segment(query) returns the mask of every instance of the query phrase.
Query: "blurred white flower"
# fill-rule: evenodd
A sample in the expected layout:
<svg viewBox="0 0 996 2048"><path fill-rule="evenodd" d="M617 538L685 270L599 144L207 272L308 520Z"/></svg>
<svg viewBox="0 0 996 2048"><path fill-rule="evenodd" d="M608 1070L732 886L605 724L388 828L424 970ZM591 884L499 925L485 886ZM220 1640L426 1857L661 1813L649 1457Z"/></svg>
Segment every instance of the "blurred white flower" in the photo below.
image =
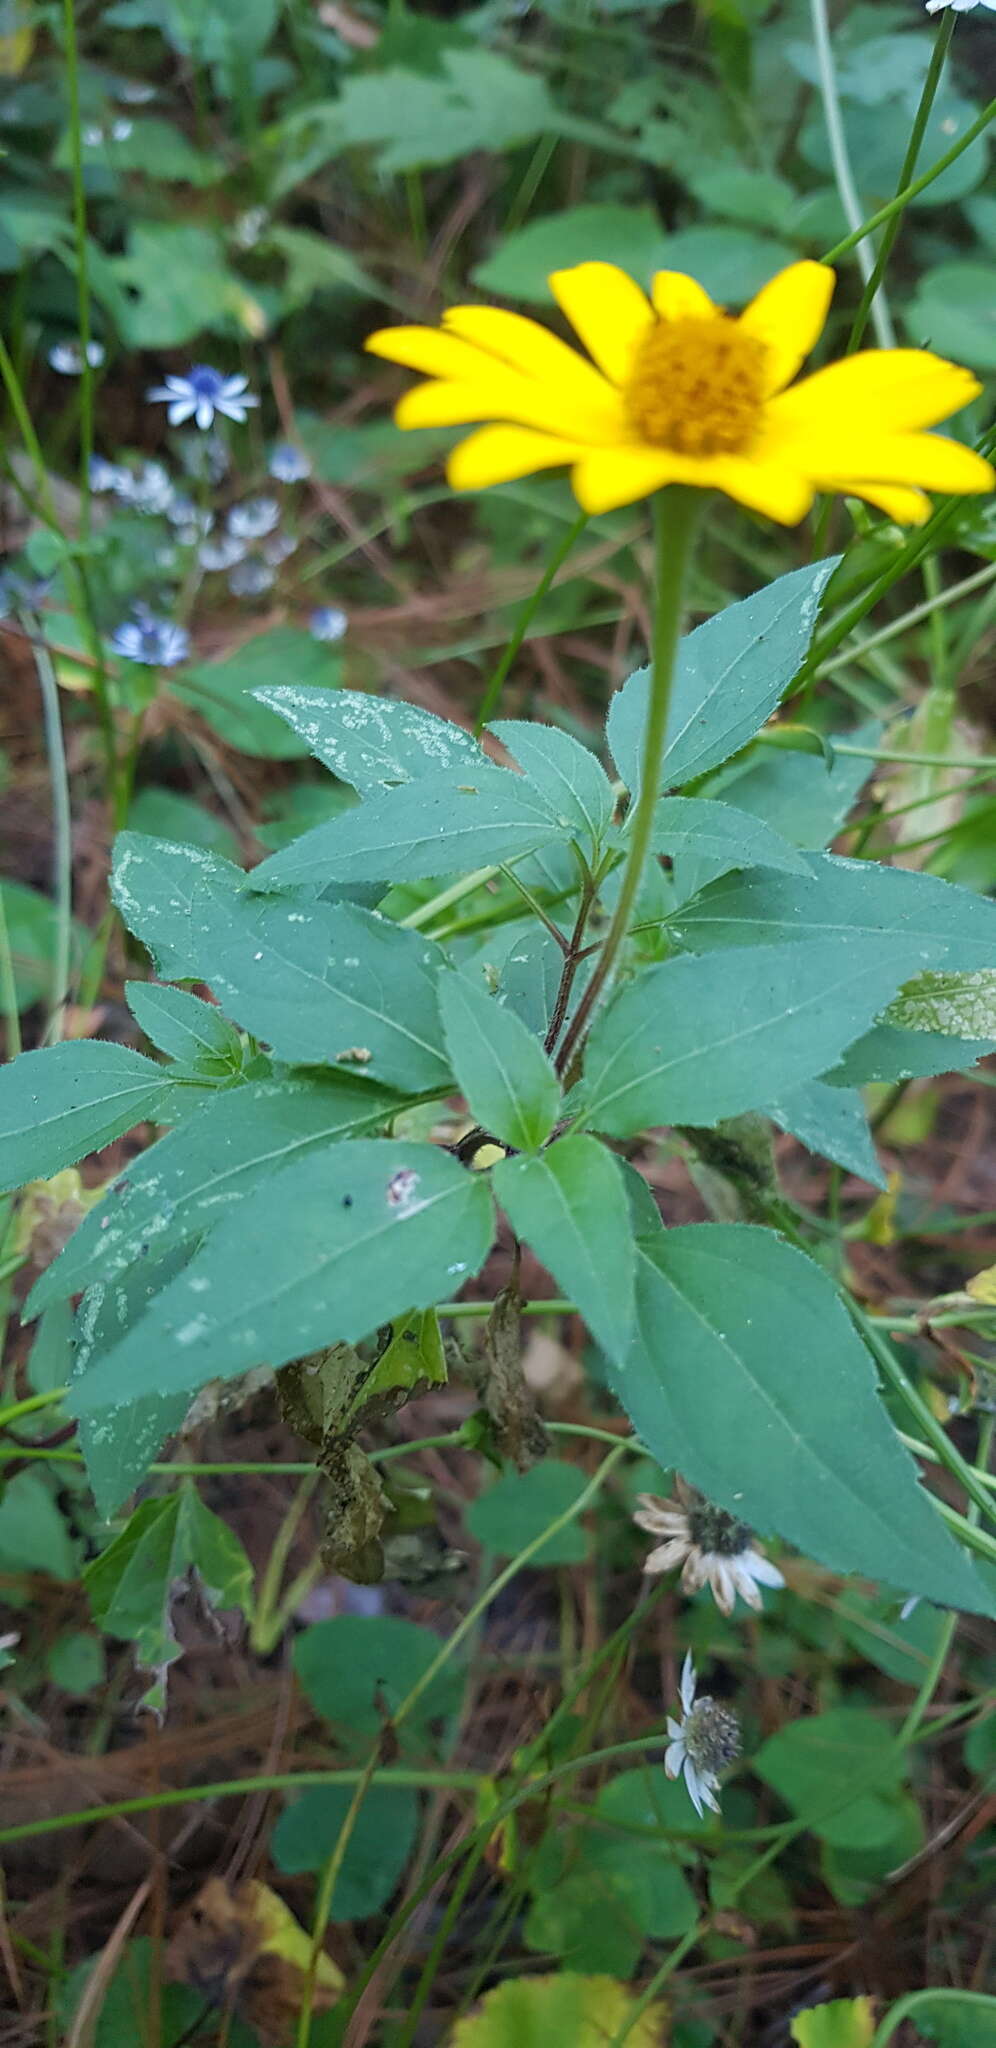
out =
<svg viewBox="0 0 996 2048"><path fill-rule="evenodd" d="M129 473L122 465L113 463L98 455L93 455L90 460L89 469L89 480L91 492L101 494L112 491L117 493L130 482Z"/></svg>
<svg viewBox="0 0 996 2048"><path fill-rule="evenodd" d="M240 540L250 541L260 539L273 531L280 522L280 506L276 499L260 496L233 507L229 512L227 522L228 531Z"/></svg>
<svg viewBox="0 0 996 2048"><path fill-rule="evenodd" d="M939 12L945 7L950 7L952 11L964 13L972 10L977 4L981 4L991 11L996 12L996 0L926 0L926 11L931 14Z"/></svg>
<svg viewBox="0 0 996 2048"><path fill-rule="evenodd" d="M264 561L274 567L278 567L296 552L298 545L296 537L284 531L277 530L264 540L261 551Z"/></svg>
<svg viewBox="0 0 996 2048"><path fill-rule="evenodd" d="M245 558L247 551L246 544L230 534L220 534L207 540L200 549L198 558L200 566L206 573L220 573L230 569Z"/></svg>
<svg viewBox="0 0 996 2048"><path fill-rule="evenodd" d="M115 89L115 97L124 104L137 105L145 105L156 98L156 88L142 81L121 80Z"/></svg>
<svg viewBox="0 0 996 2048"><path fill-rule="evenodd" d="M76 340L63 340L52 345L48 352L48 362L60 375L75 376L81 375L84 365L84 354L81 346ZM96 341L89 341L86 350L86 361L92 369L100 367L105 359L105 350L102 344Z"/></svg>
<svg viewBox="0 0 996 2048"><path fill-rule="evenodd" d="M146 394L149 401L166 404L169 426L179 426L192 418L200 431L209 430L219 414L240 424L245 422L248 409L258 404L258 397L247 392L247 377L240 375L226 376L209 365L194 365L186 375L167 374L164 385L150 388Z"/></svg>
<svg viewBox="0 0 996 2048"><path fill-rule="evenodd" d="M154 460L141 465L135 473L123 470L118 482L112 486L116 496L140 513L150 516L165 514L174 496L174 483L164 465Z"/></svg>
<svg viewBox="0 0 996 2048"><path fill-rule="evenodd" d="M269 217L266 208L258 206L247 210L237 218L233 230L233 239L240 248L247 250L252 249L259 241L267 225Z"/></svg>
<svg viewBox="0 0 996 2048"><path fill-rule="evenodd" d="M234 595L249 597L261 595L276 582L275 570L257 557L249 557L233 568L228 580L229 588Z"/></svg>
<svg viewBox="0 0 996 2048"><path fill-rule="evenodd" d="M677 1503L646 1494L640 1495L633 1519L640 1528L666 1540L649 1554L644 1566L645 1573L657 1574L683 1565L681 1584L685 1592L692 1595L708 1583L717 1606L724 1615L732 1614L737 1594L756 1612L762 1609L761 1585L779 1589L785 1584L782 1574L753 1544L751 1529L725 1511L714 1506L679 1477L676 1481Z"/></svg>
<svg viewBox="0 0 996 2048"><path fill-rule="evenodd" d="M683 1718L680 1722L668 1717L667 1728L671 1739L665 1754L665 1771L672 1780L682 1774L696 1813L701 1817L704 1805L718 1813L720 1809L715 1793L721 1773L740 1752L740 1731L736 1716L706 1694L696 1700L697 1679L689 1651L682 1666L680 1693Z"/></svg>

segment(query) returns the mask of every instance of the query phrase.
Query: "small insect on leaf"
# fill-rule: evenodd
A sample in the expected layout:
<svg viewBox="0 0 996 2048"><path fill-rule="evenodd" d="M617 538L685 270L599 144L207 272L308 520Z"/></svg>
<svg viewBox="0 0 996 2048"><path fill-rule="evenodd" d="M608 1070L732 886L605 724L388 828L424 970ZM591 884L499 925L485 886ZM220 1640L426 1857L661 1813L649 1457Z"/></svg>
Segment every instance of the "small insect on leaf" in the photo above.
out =
<svg viewBox="0 0 996 2048"><path fill-rule="evenodd" d="M171 1941L167 1958L168 1976L199 1991L212 2006L238 2012L255 2031L264 2048L287 2048L294 2036L309 1971L311 1940L279 1896L261 1882L246 1880L233 1888L221 1877L210 1879L196 1896ZM319 1953L311 1997L314 2011L326 2010L335 2004L346 1983L342 1973L326 1952Z"/></svg>

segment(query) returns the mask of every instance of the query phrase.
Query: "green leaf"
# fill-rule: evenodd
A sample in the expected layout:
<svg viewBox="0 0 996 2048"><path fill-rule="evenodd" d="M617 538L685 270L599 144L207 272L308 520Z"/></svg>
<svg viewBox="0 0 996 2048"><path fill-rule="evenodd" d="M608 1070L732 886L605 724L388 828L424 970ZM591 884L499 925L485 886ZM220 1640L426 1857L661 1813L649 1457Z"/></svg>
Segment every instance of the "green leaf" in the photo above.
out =
<svg viewBox="0 0 996 2048"><path fill-rule="evenodd" d="M165 1394L148 1384L124 1409L81 1418L76 1435L98 1511L106 1520L115 1514L143 1480L165 1444L180 1429L190 1404L188 1392ZM71 1384L83 1380L92 1363L123 1337L145 1311L154 1294L183 1270L190 1254L184 1245L174 1246L158 1256L144 1259L113 1285L100 1281L87 1284L88 1276L82 1273L78 1284L87 1286L74 1322L72 1366L66 1377Z"/></svg>
<svg viewBox="0 0 996 2048"><path fill-rule="evenodd" d="M676 1940L691 1928L698 1914L694 1897L681 1872L676 1850L666 1839L675 1825L670 1785L661 1765L619 1772L602 1787L594 1800L597 1820L626 1829L646 1831L642 1836L629 1832L616 1835L596 1829L586 1830L585 1864L617 1878L627 1877L634 1889L633 1910L641 1934L653 1940Z"/></svg>
<svg viewBox="0 0 996 2048"><path fill-rule="evenodd" d="M196 1571L204 1596L214 1608L237 1607L248 1614L252 1603L252 1568L241 1543L230 1529L203 1505L193 1483L186 1479L170 1495L141 1504L112 1544L85 1569L84 1580L94 1616L105 1633L133 1643L137 1663L156 1674L141 1704L160 1714L165 1706L167 1671L182 1652L172 1628L171 1608L177 1585L189 1571Z"/></svg>
<svg viewBox="0 0 996 2048"><path fill-rule="evenodd" d="M904 311L904 323L914 345L926 345L938 352L954 351L958 359L981 371L996 370L996 328L991 287L992 271L991 260L982 262L946 262L933 267L920 280L917 290Z"/></svg>
<svg viewBox="0 0 996 2048"><path fill-rule="evenodd" d="M395 67L349 80L336 108L343 148L365 143L379 146L378 165L385 174L452 162L479 150L505 150L548 130L553 110L544 82L487 49L451 49L442 55L440 76L425 76Z"/></svg>
<svg viewBox="0 0 996 2048"><path fill-rule="evenodd" d="M330 1923L343 1923L367 1917L386 1904L401 1877L415 1844L419 1807L417 1793L410 1787L374 1784L364 1793L334 1886L329 1911ZM289 1873L320 1870L334 1850L349 1811L355 1788L330 1786L310 1790L287 1805L272 1834L271 1849L278 1868Z"/></svg>
<svg viewBox="0 0 996 2048"><path fill-rule="evenodd" d="M675 913L670 925L674 938L698 953L712 948L748 947L838 937L849 942L867 936L884 952L889 941L901 939L919 947L923 966L963 969L989 968L996 954L996 905L958 886L921 873L812 852L809 857L810 879L792 878L765 871L730 876L716 882Z"/></svg>
<svg viewBox="0 0 996 2048"><path fill-rule="evenodd" d="M256 635L219 661L186 667L171 678L171 691L193 707L226 742L254 756L273 759L301 758L308 749L294 728L268 708L265 686L274 675L292 673L317 696L336 694L341 672L340 654L302 630L286 626Z"/></svg>
<svg viewBox="0 0 996 2048"><path fill-rule="evenodd" d="M906 1764L889 1727L869 1711L859 1707L841 1707L790 1722L765 1742L753 1760L753 1769L820 1838L836 1846L862 1848L890 1838L895 1829L894 1797L904 1779Z"/></svg>
<svg viewBox="0 0 996 2048"><path fill-rule="evenodd" d="M0 1190L16 1188L31 1178L46 1178L97 1150L144 1120L167 1120L177 1087L162 1069L135 1051L110 1041L78 1040L24 1053L0 1070Z"/></svg>
<svg viewBox="0 0 996 2048"><path fill-rule="evenodd" d="M882 1020L884 1024L907 1030L936 1033L942 1036L976 1040L996 1038L996 968L981 968L965 973L925 972L905 985L890 1005Z"/></svg>
<svg viewBox="0 0 996 2048"><path fill-rule="evenodd" d="M443 956L434 942L352 905L309 902L298 905L268 897L240 898L227 925L219 922L214 932L214 963L208 977L217 996L240 1023L268 1044L279 1058L295 1064L345 1066L406 1092L417 1093L449 1086L449 1067L439 1043L437 980Z"/></svg>
<svg viewBox="0 0 996 2048"><path fill-rule="evenodd" d="M802 2010L792 2021L790 2027L791 2039L801 2048L870 2048L875 2029L874 2009L870 1998L863 1996L855 1999L843 1999Z"/></svg>
<svg viewBox="0 0 996 2048"><path fill-rule="evenodd" d="M218 181L224 174L224 165L217 154L204 152L194 147L182 131L161 117L154 115L131 116L131 130L127 136L88 143L83 129L82 150L84 169L97 168L114 173L140 173L156 182L205 187ZM72 130L66 129L53 160L59 169L71 168L73 157Z"/></svg>
<svg viewBox="0 0 996 2048"><path fill-rule="evenodd" d="M782 576L753 596L718 613L681 641L667 730L667 747L661 776L661 789L684 785L731 757L755 735L776 707L804 659L815 627L820 597L840 558L835 557ZM639 792L642 741L649 699L649 668L636 671L611 700L606 729L609 747L619 772L634 798Z"/></svg>
<svg viewBox="0 0 996 2048"><path fill-rule="evenodd" d="M612 820L615 803L612 785L596 757L573 736L551 725L515 720L493 721L487 729L495 734L517 761L542 799L588 843L589 859L600 844Z"/></svg>
<svg viewBox="0 0 996 2048"><path fill-rule="evenodd" d="M820 850L832 840L844 824L875 763L835 751L835 737L830 737L832 760L829 766L822 755L759 744L744 757L723 767L709 783L709 792L760 818L791 843L805 849ZM845 736L849 743L874 746L882 728L872 721Z"/></svg>
<svg viewBox="0 0 996 2048"><path fill-rule="evenodd" d="M0 1572L40 1572L66 1583L78 1577L75 1550L65 1521L56 1503L50 1486L37 1470L27 1469L17 1473L6 1484L0 1496Z"/></svg>
<svg viewBox="0 0 996 2048"><path fill-rule="evenodd" d="M186 222L137 221L130 231L127 253L115 259L110 270L121 291L123 341L133 349L175 348L191 342L202 330L244 332L244 323L237 319L238 308L249 298L247 289L226 266L221 236L210 228Z"/></svg>
<svg viewBox="0 0 996 2048"><path fill-rule="evenodd" d="M857 1091L829 1085L820 1080L809 1080L801 1085L782 1091L763 1106L765 1114L784 1131L792 1135L810 1151L831 1160L873 1185L885 1189L887 1182L875 1150L863 1102Z"/></svg>
<svg viewBox="0 0 996 2048"><path fill-rule="evenodd" d="M74 1697L85 1697L105 1682L106 1665L103 1646L99 1638L90 1632L73 1630L59 1636L53 1644L46 1660L49 1681Z"/></svg>
<svg viewBox="0 0 996 2048"><path fill-rule="evenodd" d="M25 1313L31 1317L47 1304L97 1282L113 1280L135 1262L183 1244L228 1214L244 1197L297 1158L325 1150L338 1141L383 1126L398 1107L397 1100L365 1082L331 1076L327 1079L248 1083L209 1101L194 1119L166 1135L129 1164L109 1188L103 1204L84 1219L59 1256L39 1277Z"/></svg>
<svg viewBox="0 0 996 2048"><path fill-rule="evenodd" d="M552 271L590 260L610 261L644 287L652 273L666 264L668 240L654 207L593 202L535 218L499 242L497 249L471 272L473 282L484 292L549 307L553 302L548 280Z"/></svg>
<svg viewBox="0 0 996 2048"><path fill-rule="evenodd" d="M760 866L795 874L809 875L807 859L762 820L715 799L666 797L659 799L654 811L653 850L659 854L705 856L714 866L714 872L721 873L729 869Z"/></svg>
<svg viewBox="0 0 996 2048"><path fill-rule="evenodd" d="M888 1024L879 1024L856 1040L825 1078L835 1087L847 1087L925 1077L968 1069L995 1049L992 1040L968 1041L937 1033L903 1030Z"/></svg>
<svg viewBox="0 0 996 2048"><path fill-rule="evenodd" d="M460 726L401 700L372 696L356 691L338 691L334 695L296 683L256 689L257 698L288 723L310 752L335 774L365 797L451 767L459 770L479 768L485 758L476 740Z"/></svg>
<svg viewBox="0 0 996 2048"><path fill-rule="evenodd" d="M385 1714L394 1714L414 1687L421 1682L440 1652L441 1639L432 1631L401 1617L341 1615L306 1629L294 1644L293 1662L300 1685L317 1713L335 1726L364 1739L381 1733ZM414 1703L403 1724L423 1732L430 1723L453 1711L461 1682L452 1668L443 1667Z"/></svg>
<svg viewBox="0 0 996 2048"><path fill-rule="evenodd" d="M510 1978L486 1994L476 2012L456 2022L447 2048L601 2048L624 2035L628 2048L659 2048L667 2025L663 2003L655 2002L637 2012L636 1994L608 1975L583 1975L562 1971L550 1976Z"/></svg>
<svg viewBox="0 0 996 2048"><path fill-rule="evenodd" d="M750 298L775 274L796 259L796 253L785 242L730 226L709 223L685 228L667 238L665 266L694 276L715 299L726 304L741 304Z"/></svg>
<svg viewBox="0 0 996 2048"><path fill-rule="evenodd" d="M222 1222L182 1275L159 1294L138 1324L90 1369L70 1400L79 1415L128 1401L152 1375L160 1393L193 1389L210 1378L227 1378L263 1362L275 1367L335 1341L357 1341L394 1317L444 1299L483 1263L493 1237L492 1205L483 1178L464 1171L448 1154L431 1145L357 1139L300 1160L271 1177Z"/></svg>
<svg viewBox="0 0 996 2048"><path fill-rule="evenodd" d="M872 211L895 195L909 137L912 107L908 95L898 93L873 106L852 104L843 107L844 134L862 210ZM921 143L923 164L933 164L956 143L978 116L980 109L942 80L931 108ZM912 207L945 208L977 188L985 178L988 159L988 138L983 134L968 146L960 157L910 202ZM822 110L817 110L805 125L797 142L805 161L816 171L830 174L834 164Z"/></svg>
<svg viewBox="0 0 996 2048"><path fill-rule="evenodd" d="M873 945L826 940L805 945L758 946L750 957L750 974L739 975L730 952L680 956L640 972L597 1020L590 1036L581 1093L584 1121L612 1136L626 1136L658 1124L709 1124L751 1109L762 1108L776 1089L788 1089L821 1073L881 1010L916 956L913 946L879 948Z"/></svg>
<svg viewBox="0 0 996 2048"><path fill-rule="evenodd" d="M633 1319L633 1242L625 1191L616 1158L590 1134L580 1133L560 1139L537 1157L500 1160L491 1173L495 1193L517 1231L576 1305L600 1347L611 1357L622 1363L631 1342Z"/></svg>
<svg viewBox="0 0 996 2048"><path fill-rule="evenodd" d="M483 1548L502 1558L509 1558L540 1536L551 1523L574 1506L585 1490L588 1478L578 1467L559 1460L545 1458L523 1473L507 1472L469 1504L466 1513L467 1528ZM530 1558L530 1568L581 1563L589 1556L590 1538L576 1519L550 1537Z"/></svg>
<svg viewBox="0 0 996 2048"><path fill-rule="evenodd" d="M150 951L157 973L165 979L205 979L210 971L213 935L218 925L225 923L247 879L240 867L199 845L176 843L125 830L115 840L110 895L126 925Z"/></svg>
<svg viewBox="0 0 996 2048"><path fill-rule="evenodd" d="M324 235L274 222L261 237L265 253L275 252L285 260L288 267L282 290L287 307L304 305L319 293L348 291L372 298L380 298L380 287L349 250L329 240Z"/></svg>
<svg viewBox="0 0 996 2048"><path fill-rule="evenodd" d="M48 997L52 989L52 976L59 920L53 902L37 891L6 878L0 884L0 900L5 920L12 961L17 1008L23 1011L41 997ZM74 970L81 963L89 934L74 918L71 927L71 959Z"/></svg>
<svg viewBox="0 0 996 2048"><path fill-rule="evenodd" d="M558 1114L561 1084L540 1042L513 1013L462 973L446 972L439 979L439 1004L447 1048L456 1079L474 1117L495 1137L518 1151L533 1152L546 1141Z"/></svg>
<svg viewBox="0 0 996 2048"><path fill-rule="evenodd" d="M544 804L522 777L487 764L468 770L431 772L415 782L369 796L359 809L315 828L253 870L252 886L261 890L364 881L406 881L494 864L516 858L567 835L571 827Z"/></svg>
<svg viewBox="0 0 996 2048"><path fill-rule="evenodd" d="M769 1231L743 1224L679 1227L639 1240L637 1267L637 1341L624 1371L612 1370L611 1385L652 1453L716 1502L762 1531L770 1529L835 1571L863 1573L946 1604L988 1613L990 1602L982 1583L939 1519L878 1398L874 1368L829 1279L806 1257Z"/></svg>
<svg viewBox="0 0 996 2048"><path fill-rule="evenodd" d="M224 819L204 806L174 790L147 784L139 791L129 808L127 822L129 832L182 843L188 843L231 860L238 855L238 844L234 833Z"/></svg>
<svg viewBox="0 0 996 2048"><path fill-rule="evenodd" d="M204 1060L225 1062L229 1067L237 1067L241 1061L242 1046L238 1034L216 1007L180 989L132 981L125 984L125 998L140 1028L157 1048L171 1058L193 1064Z"/></svg>
<svg viewBox="0 0 996 2048"><path fill-rule="evenodd" d="M73 2020L78 2018L95 1970L101 1969L99 2011L90 2006L94 2024L87 2036L88 2048L134 2048L148 2036L154 2017L160 2048L185 2048L200 2027L205 2008L204 1991L188 1986L163 1982L161 1942L142 1937L127 1943L114 1960L107 1977L108 1958L104 1949L75 1966L57 1985L55 1993L63 2040L70 2041ZM228 2048L257 2048L256 2037L236 2021L228 2039Z"/></svg>

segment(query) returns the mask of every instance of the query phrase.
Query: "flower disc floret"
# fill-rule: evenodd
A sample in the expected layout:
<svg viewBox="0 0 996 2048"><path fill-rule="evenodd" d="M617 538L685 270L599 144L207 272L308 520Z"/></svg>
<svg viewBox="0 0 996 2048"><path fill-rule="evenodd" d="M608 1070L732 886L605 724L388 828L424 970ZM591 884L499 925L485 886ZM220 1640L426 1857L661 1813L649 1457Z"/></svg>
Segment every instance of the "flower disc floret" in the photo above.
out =
<svg viewBox="0 0 996 2048"><path fill-rule="evenodd" d="M981 387L971 373L921 349L861 352L793 382L823 330L834 284L833 271L815 262L794 263L768 282L738 317L717 306L694 280L677 272L658 272L649 298L629 276L609 264L592 262L550 274L551 292L588 354L582 355L538 323L501 308L458 307L445 314L441 331L408 325L379 331L366 344L369 351L424 376L397 404L396 423L410 429L481 424L451 452L446 472L455 489L477 489L569 464L576 498L588 513L606 512L676 483L721 493L787 526L804 518L817 492L839 492L865 499L899 524L921 524L931 511L927 491L981 494L996 484L991 464L959 442L925 432L978 397Z"/></svg>
<svg viewBox="0 0 996 2048"><path fill-rule="evenodd" d="M712 319L695 317L655 323L639 344L624 392L625 409L637 435L644 441L693 456L746 451L750 447L760 420L764 393L765 344L724 315Z"/></svg>

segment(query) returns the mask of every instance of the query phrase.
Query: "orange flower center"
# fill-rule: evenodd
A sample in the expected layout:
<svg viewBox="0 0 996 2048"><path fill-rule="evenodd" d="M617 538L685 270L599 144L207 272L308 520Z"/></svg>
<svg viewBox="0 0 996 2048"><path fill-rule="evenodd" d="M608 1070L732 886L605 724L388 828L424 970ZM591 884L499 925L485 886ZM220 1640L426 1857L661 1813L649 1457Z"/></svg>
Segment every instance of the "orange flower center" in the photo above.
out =
<svg viewBox="0 0 996 2048"><path fill-rule="evenodd" d="M642 441L695 457L744 452L749 448L760 419L764 396L765 344L724 314L705 318L689 317L659 321L640 343L623 396L630 422Z"/></svg>

